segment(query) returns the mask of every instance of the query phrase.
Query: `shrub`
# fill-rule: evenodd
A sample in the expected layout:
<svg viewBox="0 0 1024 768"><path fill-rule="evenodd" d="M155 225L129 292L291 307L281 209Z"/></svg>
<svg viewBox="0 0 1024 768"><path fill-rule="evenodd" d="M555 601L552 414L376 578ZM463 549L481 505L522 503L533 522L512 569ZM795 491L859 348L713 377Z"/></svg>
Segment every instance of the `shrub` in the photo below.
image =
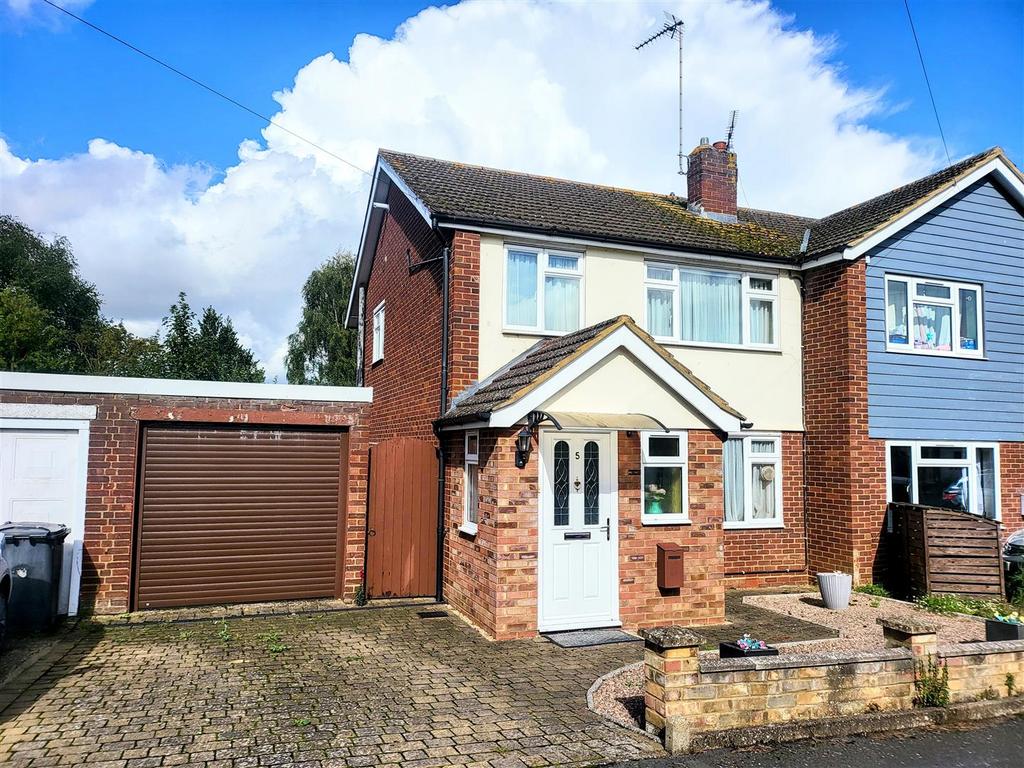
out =
<svg viewBox="0 0 1024 768"><path fill-rule="evenodd" d="M915 663L915 694L913 702L916 707L947 707L950 700L948 670L945 664L936 661L935 656L929 655L926 661Z"/></svg>
<svg viewBox="0 0 1024 768"><path fill-rule="evenodd" d="M1009 577L1007 581L1007 591L1010 602L1016 607L1024 609L1024 568L1017 568Z"/></svg>
<svg viewBox="0 0 1024 768"><path fill-rule="evenodd" d="M999 600L985 600L952 594L930 594L917 599L916 603L920 607L931 612L943 614L960 613L979 616L992 619L996 613L1012 610L1008 604Z"/></svg>
<svg viewBox="0 0 1024 768"><path fill-rule="evenodd" d="M884 586L872 583L859 586L854 589L854 591L860 593L877 597L883 597L887 598L891 597L890 593Z"/></svg>
<svg viewBox="0 0 1024 768"><path fill-rule="evenodd" d="M1005 686L1007 689L1007 696L1014 696L1017 692L1015 675L1012 673L1007 673L1005 679Z"/></svg>

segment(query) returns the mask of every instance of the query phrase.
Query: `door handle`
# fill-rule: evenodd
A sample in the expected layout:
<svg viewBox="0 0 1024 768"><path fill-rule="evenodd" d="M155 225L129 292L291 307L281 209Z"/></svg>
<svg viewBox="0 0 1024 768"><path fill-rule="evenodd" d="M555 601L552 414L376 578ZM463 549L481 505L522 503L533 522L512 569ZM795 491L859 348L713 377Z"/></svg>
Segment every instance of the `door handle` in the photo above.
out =
<svg viewBox="0 0 1024 768"><path fill-rule="evenodd" d="M606 533L606 540L610 542L610 517L605 519L607 524L598 528Z"/></svg>

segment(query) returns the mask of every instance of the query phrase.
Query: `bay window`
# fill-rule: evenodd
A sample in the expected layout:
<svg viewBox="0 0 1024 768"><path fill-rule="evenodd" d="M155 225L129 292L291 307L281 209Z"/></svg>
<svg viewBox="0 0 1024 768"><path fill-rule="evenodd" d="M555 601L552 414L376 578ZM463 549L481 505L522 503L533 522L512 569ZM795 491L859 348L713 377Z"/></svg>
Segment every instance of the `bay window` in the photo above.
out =
<svg viewBox="0 0 1024 768"><path fill-rule="evenodd" d="M968 356L981 356L983 351L981 306L982 290L981 285L892 275L885 276L886 350L930 354Z"/></svg>
<svg viewBox="0 0 1024 768"><path fill-rule="evenodd" d="M647 331L660 340L711 346L741 346L755 348L778 348L778 280L777 276L699 269L686 266L650 263L645 263L645 302Z"/></svg>
<svg viewBox="0 0 1024 768"><path fill-rule="evenodd" d="M889 501L953 509L968 512L991 519L999 519L999 501L998 446L994 444L974 443L946 443L900 442L893 441L887 444L887 477Z"/></svg>
<svg viewBox="0 0 1024 768"><path fill-rule="evenodd" d="M582 304L582 255L578 253L564 252L510 245L506 247L505 270L505 327L514 330L556 333L564 333L578 330L581 326Z"/></svg>
<svg viewBox="0 0 1024 768"><path fill-rule="evenodd" d="M782 527L782 468L781 435L751 435L728 439L723 446L723 461L725 512L724 528L738 528Z"/></svg>
<svg viewBox="0 0 1024 768"><path fill-rule="evenodd" d="M687 435L686 431L658 432L641 432L642 485L641 492L643 502L641 520L642 524L684 524L689 522L687 500Z"/></svg>

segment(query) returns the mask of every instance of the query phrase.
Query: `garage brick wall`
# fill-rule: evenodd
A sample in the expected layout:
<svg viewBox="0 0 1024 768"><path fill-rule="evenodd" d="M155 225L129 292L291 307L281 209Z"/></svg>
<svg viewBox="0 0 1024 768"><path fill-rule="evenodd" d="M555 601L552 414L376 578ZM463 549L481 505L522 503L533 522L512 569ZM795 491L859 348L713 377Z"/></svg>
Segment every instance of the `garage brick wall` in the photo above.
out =
<svg viewBox="0 0 1024 768"><path fill-rule="evenodd" d="M100 613L124 612L130 608L131 573L140 424L147 422L235 423L240 425L348 427L349 433L349 467L344 564L344 598L352 599L362 583L365 538L368 434L367 425L369 403L307 402L246 399L112 394L69 394L13 390L3 392L4 403L95 405L97 417L91 422L81 589L81 604Z"/></svg>

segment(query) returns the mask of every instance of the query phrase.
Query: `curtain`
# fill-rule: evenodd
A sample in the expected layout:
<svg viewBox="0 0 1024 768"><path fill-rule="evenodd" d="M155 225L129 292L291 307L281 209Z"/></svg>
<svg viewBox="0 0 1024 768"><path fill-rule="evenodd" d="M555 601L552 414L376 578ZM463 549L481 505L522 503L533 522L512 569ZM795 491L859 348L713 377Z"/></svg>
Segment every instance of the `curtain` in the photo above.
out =
<svg viewBox="0 0 1024 768"><path fill-rule="evenodd" d="M741 277L737 275L726 275L701 272L680 271L681 297L681 336L683 340L722 343L741 343Z"/></svg>
<svg viewBox="0 0 1024 768"><path fill-rule="evenodd" d="M551 331L574 331L578 329L579 323L580 280L576 278L552 276L546 276L544 294L544 330Z"/></svg>
<svg viewBox="0 0 1024 768"><path fill-rule="evenodd" d="M670 290L647 288L647 310L648 332L657 337L670 337L674 336L673 319L673 300L674 292Z"/></svg>
<svg viewBox="0 0 1024 768"><path fill-rule="evenodd" d="M507 321L511 326L535 327L537 323L537 254L531 252L510 250L508 254L506 299L507 303Z"/></svg>
<svg viewBox="0 0 1024 768"><path fill-rule="evenodd" d="M743 438L727 439L723 448L724 476L725 521L742 522L744 518L743 446Z"/></svg>
<svg viewBox="0 0 1024 768"><path fill-rule="evenodd" d="M773 302L768 300L752 299L750 309L750 342L758 344L774 344L773 309Z"/></svg>
<svg viewBox="0 0 1024 768"><path fill-rule="evenodd" d="M775 486L777 479L774 464L752 464L752 519L772 519L776 517L775 499L776 501Z"/></svg>
<svg viewBox="0 0 1024 768"><path fill-rule="evenodd" d="M915 348L922 349L930 349L947 350L951 349L951 319L952 307L914 303L915 321Z"/></svg>

